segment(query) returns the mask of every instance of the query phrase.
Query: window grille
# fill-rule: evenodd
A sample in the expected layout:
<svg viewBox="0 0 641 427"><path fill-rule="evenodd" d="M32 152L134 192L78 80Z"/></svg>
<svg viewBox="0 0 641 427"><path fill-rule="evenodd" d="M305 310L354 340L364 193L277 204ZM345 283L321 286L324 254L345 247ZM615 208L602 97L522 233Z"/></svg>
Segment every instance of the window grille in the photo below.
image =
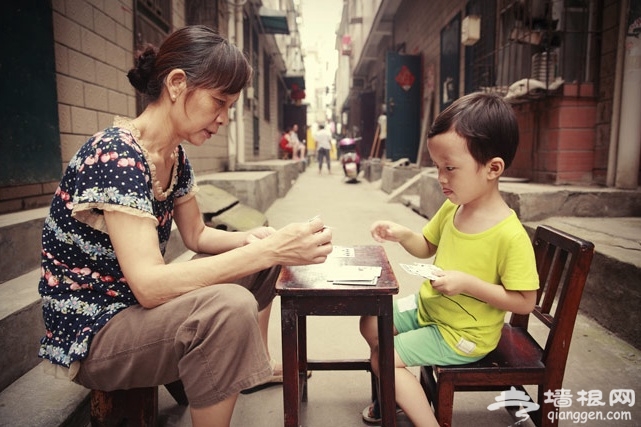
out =
<svg viewBox="0 0 641 427"><path fill-rule="evenodd" d="M602 9L601 0L500 0L496 3L479 0L474 0L467 3L466 15L481 15L481 38L475 45L466 47L466 67L465 92L483 91L495 92L505 95L512 94L514 90L525 97L536 97L551 93L563 83L582 84L596 82L599 33L597 29L597 12Z"/></svg>

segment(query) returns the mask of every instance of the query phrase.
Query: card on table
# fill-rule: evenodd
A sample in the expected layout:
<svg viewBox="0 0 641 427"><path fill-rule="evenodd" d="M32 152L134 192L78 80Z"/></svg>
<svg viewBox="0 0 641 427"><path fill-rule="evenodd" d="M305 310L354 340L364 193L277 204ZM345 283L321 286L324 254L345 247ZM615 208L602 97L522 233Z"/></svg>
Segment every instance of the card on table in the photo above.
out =
<svg viewBox="0 0 641 427"><path fill-rule="evenodd" d="M335 269L328 275L327 280L337 284L346 285L344 284L355 285L368 285L372 286L376 284L381 274L382 270L381 266L342 266Z"/></svg>

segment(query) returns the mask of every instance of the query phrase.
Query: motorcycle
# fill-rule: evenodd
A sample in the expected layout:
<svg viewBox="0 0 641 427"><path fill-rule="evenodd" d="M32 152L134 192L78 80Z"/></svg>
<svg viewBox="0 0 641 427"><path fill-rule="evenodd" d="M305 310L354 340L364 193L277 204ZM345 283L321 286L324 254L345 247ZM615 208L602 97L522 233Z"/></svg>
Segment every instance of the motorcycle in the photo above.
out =
<svg viewBox="0 0 641 427"><path fill-rule="evenodd" d="M345 177L347 178L349 182L356 182L360 171L360 164L361 160L357 143L362 139L360 138L344 138L339 141L338 146L339 159L343 169Z"/></svg>

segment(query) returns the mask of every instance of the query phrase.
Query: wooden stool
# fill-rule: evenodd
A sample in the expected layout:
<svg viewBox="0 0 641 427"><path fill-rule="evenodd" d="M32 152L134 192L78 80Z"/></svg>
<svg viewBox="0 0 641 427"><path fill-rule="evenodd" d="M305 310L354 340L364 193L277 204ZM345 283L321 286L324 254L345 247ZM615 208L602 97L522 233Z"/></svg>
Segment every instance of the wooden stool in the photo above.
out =
<svg viewBox="0 0 641 427"><path fill-rule="evenodd" d="M113 427L127 425L144 427L157 425L158 405L158 387L147 387L125 390L117 390L108 392L97 390L91 390L90 397L90 418L92 427ZM181 381L165 385L169 392L179 405L184 406L189 404Z"/></svg>

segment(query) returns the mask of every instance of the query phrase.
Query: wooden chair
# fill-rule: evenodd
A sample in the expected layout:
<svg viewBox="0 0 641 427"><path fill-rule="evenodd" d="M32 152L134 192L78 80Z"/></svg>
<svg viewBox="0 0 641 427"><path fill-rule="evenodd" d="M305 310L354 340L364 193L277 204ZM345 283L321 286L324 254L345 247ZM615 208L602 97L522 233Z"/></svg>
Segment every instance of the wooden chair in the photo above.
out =
<svg viewBox="0 0 641 427"><path fill-rule="evenodd" d="M158 386L125 390L117 390L108 392L97 390L91 390L90 397L90 419L92 427L109 427L132 426L149 427L158 425ZM181 381L165 385L169 392L179 405L188 406L188 401Z"/></svg>
<svg viewBox="0 0 641 427"><path fill-rule="evenodd" d="M532 314L549 328L546 344L542 348L528 332L529 315L512 314L509 323L505 323L498 347L478 362L457 366L422 366L420 376L421 384L434 408L437 419L441 427L451 427L454 391L496 391L509 390L513 385L517 391L525 392L524 385L538 385L538 402L540 408L530 416L537 426L557 426L557 417L552 422L548 417L548 413L559 411L551 402L546 403L545 392L561 389L573 330L582 294L595 248L592 243L547 226L540 226L536 229L533 241L540 283L536 306Z"/></svg>

